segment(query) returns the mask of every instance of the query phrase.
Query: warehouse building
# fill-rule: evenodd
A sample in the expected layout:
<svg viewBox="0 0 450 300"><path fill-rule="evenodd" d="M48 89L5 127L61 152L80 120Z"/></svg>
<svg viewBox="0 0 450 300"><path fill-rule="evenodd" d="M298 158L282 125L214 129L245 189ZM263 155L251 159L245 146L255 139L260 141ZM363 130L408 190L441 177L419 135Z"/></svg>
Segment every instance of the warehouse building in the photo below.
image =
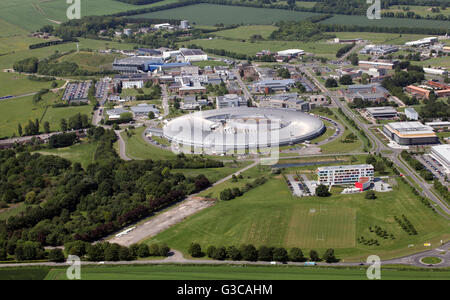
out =
<svg viewBox="0 0 450 300"><path fill-rule="evenodd" d="M360 178L367 177L370 183L374 178L374 166L367 164L363 164L361 165L351 165L333 166L319 167L316 172L318 176L318 184L330 185L339 184L353 184L360 181Z"/></svg>
<svg viewBox="0 0 450 300"><path fill-rule="evenodd" d="M113 64L113 70L122 73L140 73L149 71L149 65L160 65L164 64L162 58L146 57L142 57L137 56L121 59L116 59Z"/></svg>
<svg viewBox="0 0 450 300"><path fill-rule="evenodd" d="M368 45L358 52L361 54L380 55L384 55L396 52L399 50L398 47L390 45Z"/></svg>
<svg viewBox="0 0 450 300"><path fill-rule="evenodd" d="M247 100L242 96L235 94L226 94L228 95L220 96L216 97L216 106L218 109L234 107L243 107L241 106L247 107Z"/></svg>
<svg viewBox="0 0 450 300"><path fill-rule="evenodd" d="M265 79L267 80L262 80L254 84L254 87L257 92L262 92L267 94L267 93L279 91L287 91L292 87L295 85L295 81L291 79L276 80L272 79Z"/></svg>
<svg viewBox="0 0 450 300"><path fill-rule="evenodd" d="M399 115L398 114L395 108L388 106L384 107L374 107L368 108L366 109L369 116L370 116L376 119L390 119L395 118Z"/></svg>
<svg viewBox="0 0 450 300"><path fill-rule="evenodd" d="M430 155L440 163L445 169L447 174L449 174L450 172L450 145L448 144L442 144L444 145L439 145L431 147L431 151Z"/></svg>
<svg viewBox="0 0 450 300"><path fill-rule="evenodd" d="M411 120L416 121L419 119L419 116L417 112L414 108L410 107L405 108L405 111L404 111L407 118L407 119Z"/></svg>
<svg viewBox="0 0 450 300"><path fill-rule="evenodd" d="M423 124L419 122L394 122L384 125L383 132L392 140L393 140L400 145L415 145L430 144L434 144L440 142L434 131L432 127Z"/></svg>
<svg viewBox="0 0 450 300"><path fill-rule="evenodd" d="M368 68L387 69L394 69L394 68L397 63L396 61L392 62L388 62L370 61L365 61L361 60L360 62L359 60L358 66L361 68L370 69Z"/></svg>
<svg viewBox="0 0 450 300"><path fill-rule="evenodd" d="M182 57L184 62L190 62L207 61L208 59L208 57L206 53L205 53L200 49L191 49L181 48L180 51L180 53Z"/></svg>

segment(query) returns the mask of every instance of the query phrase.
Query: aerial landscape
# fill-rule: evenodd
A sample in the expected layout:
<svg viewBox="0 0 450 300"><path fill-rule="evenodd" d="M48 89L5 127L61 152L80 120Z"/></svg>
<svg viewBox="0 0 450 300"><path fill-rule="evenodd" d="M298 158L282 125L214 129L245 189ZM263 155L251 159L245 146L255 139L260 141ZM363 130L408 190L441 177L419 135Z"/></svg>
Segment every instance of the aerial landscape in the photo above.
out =
<svg viewBox="0 0 450 300"><path fill-rule="evenodd" d="M183 281L183 286L172 286L174 295L212 296L215 290L184 287L188 281L251 280L450 280L450 2L446 0L305 0L17 0L0 2L0 280L156 280ZM236 290L224 284L215 293L225 295L276 295L271 286L240 286Z"/></svg>

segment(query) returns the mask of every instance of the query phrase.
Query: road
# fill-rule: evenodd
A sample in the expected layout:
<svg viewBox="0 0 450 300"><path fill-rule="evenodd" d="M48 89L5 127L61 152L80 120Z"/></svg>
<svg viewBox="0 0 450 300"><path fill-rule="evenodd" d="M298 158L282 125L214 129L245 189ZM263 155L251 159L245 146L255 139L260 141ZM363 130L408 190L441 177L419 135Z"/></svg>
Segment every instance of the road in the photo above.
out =
<svg viewBox="0 0 450 300"><path fill-rule="evenodd" d="M162 87L162 104L164 112L163 113L163 117L166 117L170 112L169 101L168 97L167 88L165 84Z"/></svg>
<svg viewBox="0 0 450 300"><path fill-rule="evenodd" d="M436 248L422 252L398 258L381 261L381 265L406 265L427 268L441 268L450 267L450 242L449 242ZM217 265L261 265L272 266L271 262L256 261L258 262L242 261L227 261L199 259L185 259L180 251L172 250L168 257L164 259L154 260L117 261L107 261L101 264L108 265L143 265L166 264L186 264L190 265L194 264ZM65 265L65 263L42 262L40 263L20 263L0 264L0 268L15 267L45 266L56 267L60 267ZM317 266L359 266L362 264L367 265L365 261L361 262L342 262L332 263L318 262ZM430 256L438 257L442 259L442 262L433 266L428 266L420 261L421 259ZM98 265L98 262L81 261L81 265ZM289 262L285 265L304 266L304 263L300 262Z"/></svg>
<svg viewBox="0 0 450 300"><path fill-rule="evenodd" d="M253 98L244 82L243 81L239 73L240 72L236 70L235 73L236 78L240 87L242 90L247 101L253 99Z"/></svg>
<svg viewBox="0 0 450 300"><path fill-rule="evenodd" d="M126 146L125 142L122 137L121 134L123 131L121 130L116 130L115 132L118 138L119 146L119 154L120 158L126 161L130 161L131 159L126 154Z"/></svg>
<svg viewBox="0 0 450 300"><path fill-rule="evenodd" d="M310 77L323 93L330 97L332 100L347 116L355 121L359 128L363 130L372 144L372 151L390 159L394 164L404 170L406 174L410 178L405 178L412 187L414 182L416 184L422 189L421 194L432 201L442 209L444 213L442 213L438 210L437 212L446 219L450 219L450 210L447 204L442 199L432 192L429 184L425 182L421 176L416 171L411 169L408 164L401 159L400 154L401 150L393 149L386 147L380 139L370 130L370 126L361 121L346 105L342 104L340 100L326 88L311 74L310 70L304 68L303 71Z"/></svg>

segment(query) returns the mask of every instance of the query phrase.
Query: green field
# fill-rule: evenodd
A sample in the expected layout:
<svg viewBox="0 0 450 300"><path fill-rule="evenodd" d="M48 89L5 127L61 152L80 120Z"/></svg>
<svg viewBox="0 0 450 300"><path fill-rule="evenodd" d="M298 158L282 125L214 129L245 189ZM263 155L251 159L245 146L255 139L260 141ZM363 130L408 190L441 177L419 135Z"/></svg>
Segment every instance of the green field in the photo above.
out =
<svg viewBox="0 0 450 300"><path fill-rule="evenodd" d="M397 18L382 18L378 20L369 20L366 16L350 15L336 15L328 19L322 21L319 23L326 24L353 25L365 26L386 27L410 27L431 28L436 29L440 28L445 29L450 29L450 22L446 21L442 21L419 19Z"/></svg>
<svg viewBox="0 0 450 300"><path fill-rule="evenodd" d="M142 138L142 134L145 129L144 127L140 127L132 131L135 133L130 137L129 137L124 133L121 134L126 144L126 152L127 156L133 159L143 160L144 159L168 159L176 157L171 151L162 149L158 147L152 145L147 142Z"/></svg>
<svg viewBox="0 0 450 300"><path fill-rule="evenodd" d="M68 107L52 108L51 105L58 101L60 95L58 96L52 93L50 93L43 96L43 100L35 104L33 102L33 96L28 96L0 101L0 137L10 136L14 134L18 134L17 130L19 122L23 127L29 122L27 121L36 119L40 120L40 125L47 121L50 123L50 129L53 131L60 131L60 118L68 118L78 113L86 114L91 118L92 107L91 105ZM45 108L49 105L48 109Z"/></svg>
<svg viewBox="0 0 450 300"><path fill-rule="evenodd" d="M343 39L351 39L360 38L364 40L368 40L375 44L384 44L403 45L407 42L417 40L422 38L427 37L427 35L413 34L405 34L383 33L361 32L335 32L336 37Z"/></svg>
<svg viewBox="0 0 450 300"><path fill-rule="evenodd" d="M48 57L57 51L61 53L69 52L69 51L77 49L76 43L68 43L60 45L52 46L30 50L28 49L28 45L35 43L42 43L43 39L37 39L38 41L31 42L24 37L25 44L20 47L10 49L6 52L10 54L0 56L0 69L11 68L16 61L31 57L36 57L40 59ZM131 50L136 45L132 44L114 42L79 38L79 45L80 49L90 49L94 50L103 49L116 49ZM8 39L3 37L0 41L0 46L4 40Z"/></svg>
<svg viewBox="0 0 450 300"><path fill-rule="evenodd" d="M181 43L178 45L187 45L194 44L205 48L218 49L222 49L233 52L249 55L253 55L262 50L269 50L273 52L295 48L301 49L315 54L319 56L327 57L331 59L335 57L337 50L342 46L338 44L328 44L324 42L308 42L286 41L257 41L253 42L247 41L244 42L235 40L229 40L218 38L212 39L197 39Z"/></svg>
<svg viewBox="0 0 450 300"><path fill-rule="evenodd" d="M433 12L431 11L431 7L427 6L402 5L393 5L387 9L383 9L381 13L388 12L392 12L396 13L399 12L403 12L405 15L409 10L409 12L413 12L418 15L426 17L428 15L432 17L441 14L445 16L450 16L450 8L443 10L440 7L440 12ZM405 8L410 8L407 10L402 10Z"/></svg>
<svg viewBox="0 0 450 300"><path fill-rule="evenodd" d="M28 0L15 0L13 1L4 1L0 2L0 18L27 30L36 30L45 25L54 25L60 22L64 22L68 21L66 12L70 5L66 1L54 0L38 1ZM104 15L136 9L135 5L128 4L114 0L81 0L81 16L100 15ZM153 4L141 5L137 8L151 7L176 2L176 0L164 0Z"/></svg>
<svg viewBox="0 0 450 300"><path fill-rule="evenodd" d="M14 216L19 214L25 211L26 207L26 206L23 201L22 203L14 204L14 206L6 210L3 210L0 214L0 220L7 220L10 216Z"/></svg>
<svg viewBox="0 0 450 300"><path fill-rule="evenodd" d="M37 92L42 89L51 89L51 82L46 82L34 81L27 79L27 75L20 75L22 74L0 72L0 97L5 96L17 96ZM56 81L58 85L57 88L63 86L64 82L60 80Z"/></svg>
<svg viewBox="0 0 450 300"><path fill-rule="evenodd" d="M243 162L235 163L229 162L231 163L226 163L224 167L220 168L212 168L190 169L175 169L171 170L171 173L181 173L188 177L195 177L201 174L205 175L208 179L212 183L217 181L230 175L238 171L251 163L252 162Z"/></svg>
<svg viewBox="0 0 450 300"><path fill-rule="evenodd" d="M72 162L76 162L81 163L82 167L86 168L89 164L94 162L94 156L97 146L95 143L83 143L77 144L69 147L54 149L45 149L37 152L44 155L56 155L69 160Z"/></svg>
<svg viewBox="0 0 450 300"><path fill-rule="evenodd" d="M107 54L92 52L81 51L77 53L72 53L62 57L57 61L62 62L71 62L75 63L83 69L90 71L95 71L112 70L112 64L116 58L121 58L122 56L118 54Z"/></svg>
<svg viewBox="0 0 450 300"><path fill-rule="evenodd" d="M107 266L95 267L97 266L82 267L81 272L81 279L84 280L363 280L367 279L366 274L366 268L357 268L343 267L339 268L321 267L263 266L254 266L246 265L242 266L226 265L154 265L136 266ZM419 269L405 268L400 270L393 267L383 267L381 274L383 280L431 280L448 279L449 274L448 270L434 271ZM28 269L0 270L0 279L7 278L16 278L21 275L40 278L42 272L47 272L47 268L41 271L34 270L28 274ZM66 279L66 269L51 269L45 277L45 280L62 280Z"/></svg>
<svg viewBox="0 0 450 300"><path fill-rule="evenodd" d="M193 5L166 10L133 16L133 18L149 18L172 19L182 19L187 20L193 24L206 25L227 24L225 25L236 24L266 25L281 21L300 21L310 17L319 15L321 14L314 13L276 9L246 7L240 6L233 6L209 4L196 4Z"/></svg>
<svg viewBox="0 0 450 300"><path fill-rule="evenodd" d="M255 35L260 35L264 38L268 38L272 32L278 29L278 27L270 25L253 25L251 26L242 26L232 29L215 32L214 35L221 37L229 38L234 39L248 39Z"/></svg>
<svg viewBox="0 0 450 300"><path fill-rule="evenodd" d="M364 199L364 194L342 195L337 193L328 198L309 197L299 198L293 196L284 180L279 176L271 179L263 185L247 192L244 196L228 201L221 201L150 239L145 243L164 242L173 248L186 253L191 242L199 242L204 249L210 245L220 246L237 245L250 242L256 246L265 245L269 246L300 247L307 253L312 247L321 253L331 246L336 250L337 257L349 261L359 261L371 254L376 254L385 259L425 250L423 242L437 243L441 239L448 240L450 236L449 223L423 206L411 192L408 186L397 179L394 192L386 193L377 193L378 198L374 200ZM406 215L418 231L418 236L410 236L403 231L394 220L395 215L401 216ZM368 228L377 225L395 235L395 240L383 239L370 232ZM215 197L222 189L245 184L245 180L240 183L226 182L215 187L209 192ZM356 237L377 238L382 246L368 246L357 243ZM244 177L256 172L252 169L243 173Z"/></svg>

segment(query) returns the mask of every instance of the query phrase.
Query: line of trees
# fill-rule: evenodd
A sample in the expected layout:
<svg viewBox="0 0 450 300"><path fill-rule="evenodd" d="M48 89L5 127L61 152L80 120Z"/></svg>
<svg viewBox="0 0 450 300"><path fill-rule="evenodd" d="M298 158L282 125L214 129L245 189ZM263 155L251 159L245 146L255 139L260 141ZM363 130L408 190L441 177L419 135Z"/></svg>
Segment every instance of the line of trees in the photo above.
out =
<svg viewBox="0 0 450 300"><path fill-rule="evenodd" d="M289 252L283 247L275 247L261 246L257 249L253 244L245 244L238 247L232 245L227 247L223 246L216 247L212 245L207 247L206 253L202 251L200 244L196 243L191 243L187 252L193 257L202 257L207 256L210 258L218 260L249 261L271 261L286 262L290 261L295 262L304 262L309 260L315 262L324 261L328 263L332 263L340 261L336 258L334 249L327 249L321 257L316 250L310 250L309 254L309 258L305 256L300 248L295 247L290 249Z"/></svg>

